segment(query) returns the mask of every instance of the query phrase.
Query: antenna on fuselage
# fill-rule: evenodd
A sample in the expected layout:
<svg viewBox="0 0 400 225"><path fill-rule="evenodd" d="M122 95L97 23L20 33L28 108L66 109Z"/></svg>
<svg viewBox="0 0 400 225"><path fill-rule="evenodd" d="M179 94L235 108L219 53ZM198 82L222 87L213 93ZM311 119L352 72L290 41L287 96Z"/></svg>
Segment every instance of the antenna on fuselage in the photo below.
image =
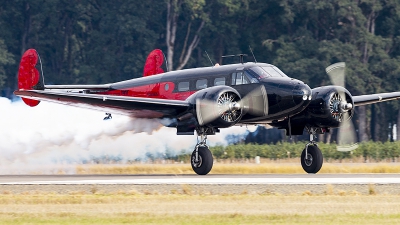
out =
<svg viewBox="0 0 400 225"><path fill-rule="evenodd" d="M163 54L166 64L166 68L167 72L169 72L168 69L168 62L166 57L164 53L164 52L161 53Z"/></svg>
<svg viewBox="0 0 400 225"><path fill-rule="evenodd" d="M211 66L214 66L214 64L208 54L206 50L205 52L211 64Z"/></svg>
<svg viewBox="0 0 400 225"><path fill-rule="evenodd" d="M255 63L257 63L257 61L254 54L250 45L249 44L249 48L251 52L254 59Z"/></svg>
<svg viewBox="0 0 400 225"><path fill-rule="evenodd" d="M244 62L243 58L244 60L244 56L247 56L247 54L238 54L237 56L241 57L240 58L240 63L243 64Z"/></svg>

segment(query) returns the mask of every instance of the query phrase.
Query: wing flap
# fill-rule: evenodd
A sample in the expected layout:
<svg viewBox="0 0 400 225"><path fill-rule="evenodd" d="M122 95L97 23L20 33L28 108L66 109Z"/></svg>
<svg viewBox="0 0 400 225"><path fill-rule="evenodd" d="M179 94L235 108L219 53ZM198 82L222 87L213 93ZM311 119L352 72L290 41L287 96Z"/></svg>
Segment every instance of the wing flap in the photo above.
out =
<svg viewBox="0 0 400 225"><path fill-rule="evenodd" d="M383 93L367 95L353 96L353 98L355 106L359 106L371 104L392 100L400 99L400 92L392 92L390 93Z"/></svg>
<svg viewBox="0 0 400 225"><path fill-rule="evenodd" d="M117 96L94 94L76 93L72 92L45 90L18 90L13 93L18 96L36 100L40 100L75 106L85 108L99 110L111 113L121 114L141 118L151 118L176 117L189 109L189 103L185 101L160 99L142 98L122 96Z"/></svg>

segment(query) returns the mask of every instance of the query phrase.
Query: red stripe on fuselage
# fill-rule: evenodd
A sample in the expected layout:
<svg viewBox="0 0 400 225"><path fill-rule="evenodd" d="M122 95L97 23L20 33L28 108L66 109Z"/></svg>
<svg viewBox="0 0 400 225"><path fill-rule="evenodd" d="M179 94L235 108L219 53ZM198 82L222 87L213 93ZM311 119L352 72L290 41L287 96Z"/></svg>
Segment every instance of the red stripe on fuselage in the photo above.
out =
<svg viewBox="0 0 400 225"><path fill-rule="evenodd" d="M191 95L197 91L174 92L175 88L175 84L172 82L162 82L160 83L150 84L122 89L117 90L113 90L102 92L97 93L99 94L119 96L141 97L148 98L166 99L175 100L185 100Z"/></svg>

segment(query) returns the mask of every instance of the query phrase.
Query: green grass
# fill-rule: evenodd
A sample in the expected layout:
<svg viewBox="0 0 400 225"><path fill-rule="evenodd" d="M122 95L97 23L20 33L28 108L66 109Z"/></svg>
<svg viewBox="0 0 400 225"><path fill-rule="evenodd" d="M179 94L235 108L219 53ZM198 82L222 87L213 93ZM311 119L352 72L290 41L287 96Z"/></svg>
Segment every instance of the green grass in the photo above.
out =
<svg viewBox="0 0 400 225"><path fill-rule="evenodd" d="M323 195L204 195L171 194L167 195L154 194L150 195L138 194L133 192L121 194L54 194L50 193L22 194L0 194L0 224L106 224L215 224L353 224L400 224L400 195L343 195L331 193Z"/></svg>
<svg viewBox="0 0 400 225"><path fill-rule="evenodd" d="M340 214L334 215L330 214L322 215L304 215L298 214L290 215L244 215L240 213L204 215L159 215L155 216L147 213L141 214L131 213L112 215L94 215L90 216L65 213L58 214L44 214L40 216L28 214L19 214L9 215L0 214L0 224L50 224L80 224L84 225L95 224L113 225L134 224L159 224L170 225L181 224L185 225L200 224L232 225L239 224L243 225L248 224L296 224L300 225L307 224L332 224L351 225L358 224L362 225L367 224L400 224L400 214L378 215L374 214L370 215L366 214Z"/></svg>
<svg viewBox="0 0 400 225"><path fill-rule="evenodd" d="M127 164L123 165L113 164L107 164L103 165L80 165L76 167L76 173L79 174L194 174L190 164ZM298 174L305 173L300 164L301 163L264 163L260 164L244 163L215 163L210 174ZM380 163L367 164L353 163L342 164L338 163L325 163L319 173L400 173L400 164Z"/></svg>

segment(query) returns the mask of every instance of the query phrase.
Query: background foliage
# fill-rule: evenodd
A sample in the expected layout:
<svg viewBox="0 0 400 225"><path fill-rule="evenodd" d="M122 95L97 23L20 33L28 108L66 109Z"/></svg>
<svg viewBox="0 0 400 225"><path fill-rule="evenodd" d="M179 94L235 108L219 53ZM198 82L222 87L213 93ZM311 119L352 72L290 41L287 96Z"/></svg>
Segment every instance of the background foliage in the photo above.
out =
<svg viewBox="0 0 400 225"><path fill-rule="evenodd" d="M165 0L133 1L118 0L112 1L88 0L15 0L11 1L0 0L0 86L2 96L13 98L12 91L16 89L16 77L19 59L24 51L31 47L37 49L41 56L47 84L92 84L113 82L142 76L143 67L147 54L156 47L171 54L171 68L186 68L206 66L210 65L203 51L208 52L213 61L223 64L236 62L236 59L223 59L221 55L248 53L251 46L258 61L275 64L291 77L303 80L313 88L318 86L331 84L323 69L332 63L343 61L347 63L347 80L346 87L355 95L383 92L396 91L400 90L400 0L332 0L328 1L306 0ZM365 107L358 107L354 121L358 130L360 141L392 141L396 136L393 132L393 125L400 123L399 105L397 101ZM166 36L171 37L167 30L167 21L173 22L174 17L176 27L175 42L166 43ZM267 134L263 133L252 141L261 143ZM189 48L192 41L197 42L194 49ZM187 61L183 60L186 54L190 57ZM331 143L333 139L321 137ZM168 5L172 10L168 15Z"/></svg>
<svg viewBox="0 0 400 225"><path fill-rule="evenodd" d="M257 155L263 158L273 160L284 160L294 158L297 162L305 146L305 142L290 143L286 142L278 142L280 143L267 145L253 144L242 144L223 146L219 146L209 147L213 155L216 160L222 160L226 162L237 162L249 160L252 163ZM400 142L374 142L370 141L361 143L357 149L352 152L338 152L335 144L331 144L319 143L318 146L321 149L325 162L342 162L342 160L357 162L398 162L400 155ZM190 162L190 154L180 154L182 155L167 157L167 158L178 161Z"/></svg>

